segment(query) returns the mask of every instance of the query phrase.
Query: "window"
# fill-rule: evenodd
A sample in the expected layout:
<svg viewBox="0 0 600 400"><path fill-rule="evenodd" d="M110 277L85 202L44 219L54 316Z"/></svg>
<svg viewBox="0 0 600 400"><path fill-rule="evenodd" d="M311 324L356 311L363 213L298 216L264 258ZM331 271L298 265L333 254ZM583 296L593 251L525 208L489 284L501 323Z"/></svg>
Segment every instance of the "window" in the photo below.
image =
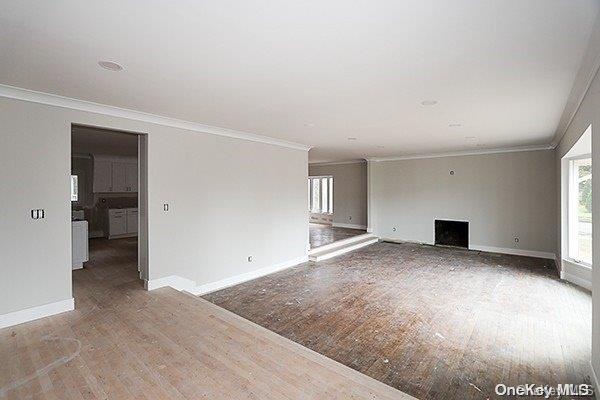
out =
<svg viewBox="0 0 600 400"><path fill-rule="evenodd" d="M308 181L309 193L309 211L313 213L326 213L333 214L333 177L329 176L323 176L321 177L309 177Z"/></svg>
<svg viewBox="0 0 600 400"><path fill-rule="evenodd" d="M78 176L76 175L71 175L71 201L78 201Z"/></svg>
<svg viewBox="0 0 600 400"><path fill-rule="evenodd" d="M587 157L583 158L573 159L569 161L569 196L568 201L569 205L568 218L569 223L568 230L569 257L577 262L589 265L592 265L592 167L591 158Z"/></svg>

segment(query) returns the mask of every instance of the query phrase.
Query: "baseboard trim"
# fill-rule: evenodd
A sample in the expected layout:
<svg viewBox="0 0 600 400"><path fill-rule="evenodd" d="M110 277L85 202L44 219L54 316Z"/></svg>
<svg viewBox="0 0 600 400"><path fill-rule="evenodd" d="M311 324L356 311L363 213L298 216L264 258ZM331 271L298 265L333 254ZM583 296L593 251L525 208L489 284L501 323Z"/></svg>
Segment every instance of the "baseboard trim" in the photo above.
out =
<svg viewBox="0 0 600 400"><path fill-rule="evenodd" d="M229 287L252 280L292 267L308 261L308 254L295 259L284 262L249 272L237 275L214 282L197 286L191 290L189 292L195 295L202 295L206 294Z"/></svg>
<svg viewBox="0 0 600 400"><path fill-rule="evenodd" d="M180 291L185 291L195 295L202 295L232 286L292 267L308 261L308 254L295 259L234 276L206 284L197 285L195 281L179 276L173 275L157 279L144 281L146 289L150 291L163 287L171 287Z"/></svg>
<svg viewBox="0 0 600 400"><path fill-rule="evenodd" d="M513 255L525 256L532 257L556 260L556 257L554 253L540 251L519 249L509 248L504 248L489 246L474 245L470 245L468 250L474 250L487 252L498 253Z"/></svg>
<svg viewBox="0 0 600 400"><path fill-rule="evenodd" d="M165 277L151 280L145 280L145 286L146 290L151 291L159 288L166 287L171 287L177 290L182 291L189 291L193 289L196 285L194 281L192 280L175 275Z"/></svg>
<svg viewBox="0 0 600 400"><path fill-rule="evenodd" d="M68 299L29 308L1 315L0 316L0 329L12 326L31 321L65 312L74 310L74 298Z"/></svg>
<svg viewBox="0 0 600 400"><path fill-rule="evenodd" d="M590 291L592 290L592 286L591 282L587 280L567 272L561 272L561 279L565 280L579 286L584 288Z"/></svg>
<svg viewBox="0 0 600 400"><path fill-rule="evenodd" d="M593 385L595 389L595 393L598 394L600 393L600 382L597 375L593 365L592 362L593 361L590 361L590 365L591 375L592 385Z"/></svg>
<svg viewBox="0 0 600 400"><path fill-rule="evenodd" d="M365 225L353 224L342 223L338 223L334 222L332 225L333 227L337 227L355 229L366 230L367 228L367 226Z"/></svg>
<svg viewBox="0 0 600 400"><path fill-rule="evenodd" d="M538 251L528 250L509 248L505 248L489 246L474 245L470 245L468 250L488 252L532 257L556 260L556 257L554 253ZM381 241L397 243L407 243L427 245L434 245L431 243L423 242L419 241L409 240L390 238L380 237Z"/></svg>

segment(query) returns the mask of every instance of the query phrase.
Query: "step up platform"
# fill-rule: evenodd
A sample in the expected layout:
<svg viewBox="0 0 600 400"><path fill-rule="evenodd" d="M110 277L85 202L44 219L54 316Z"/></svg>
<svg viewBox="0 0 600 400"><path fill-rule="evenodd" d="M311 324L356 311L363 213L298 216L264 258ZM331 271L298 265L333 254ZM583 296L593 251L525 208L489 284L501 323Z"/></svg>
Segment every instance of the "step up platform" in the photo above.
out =
<svg viewBox="0 0 600 400"><path fill-rule="evenodd" d="M378 242L380 240L376 236L370 233L359 235L338 241L309 250L309 260L315 262L326 260L336 256L341 255Z"/></svg>

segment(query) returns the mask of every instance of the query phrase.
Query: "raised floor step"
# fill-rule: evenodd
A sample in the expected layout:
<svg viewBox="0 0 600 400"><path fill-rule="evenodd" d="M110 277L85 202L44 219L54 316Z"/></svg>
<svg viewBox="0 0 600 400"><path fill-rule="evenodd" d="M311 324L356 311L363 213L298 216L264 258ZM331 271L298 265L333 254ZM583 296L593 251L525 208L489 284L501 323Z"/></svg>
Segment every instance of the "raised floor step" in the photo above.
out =
<svg viewBox="0 0 600 400"><path fill-rule="evenodd" d="M341 255L378 242L378 238L372 234L368 233L362 235L358 235L354 237L342 240L323 246L309 250L309 260L316 262L329 259L336 256Z"/></svg>

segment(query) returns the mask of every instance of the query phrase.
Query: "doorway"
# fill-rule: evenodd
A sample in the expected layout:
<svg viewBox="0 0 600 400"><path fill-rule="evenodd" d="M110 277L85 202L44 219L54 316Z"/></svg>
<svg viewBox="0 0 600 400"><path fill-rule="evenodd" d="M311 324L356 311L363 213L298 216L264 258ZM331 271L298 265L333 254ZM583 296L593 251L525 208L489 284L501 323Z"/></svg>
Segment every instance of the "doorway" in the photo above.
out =
<svg viewBox="0 0 600 400"><path fill-rule="evenodd" d="M73 293L78 305L101 293L107 294L125 288L143 288L143 280L148 277L147 214L147 138L145 134L72 123L71 130L71 148L72 268Z"/></svg>

